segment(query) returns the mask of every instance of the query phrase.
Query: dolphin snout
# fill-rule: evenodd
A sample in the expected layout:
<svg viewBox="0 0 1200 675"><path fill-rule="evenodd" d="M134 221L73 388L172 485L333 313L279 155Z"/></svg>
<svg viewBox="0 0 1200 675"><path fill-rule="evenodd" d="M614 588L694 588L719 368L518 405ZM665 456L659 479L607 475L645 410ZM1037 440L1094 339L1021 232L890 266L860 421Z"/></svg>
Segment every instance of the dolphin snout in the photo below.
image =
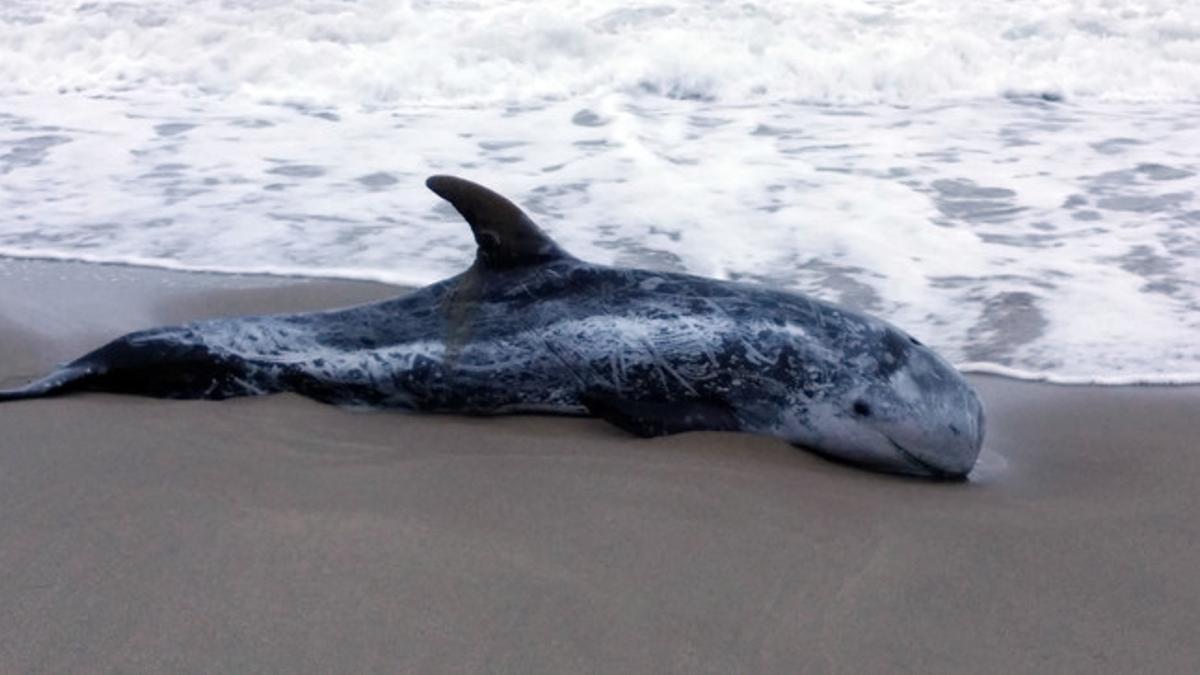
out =
<svg viewBox="0 0 1200 675"><path fill-rule="evenodd" d="M907 449L889 437L890 443L900 456L908 463L907 472L920 476L940 480L961 480L965 478L970 469L962 470L961 463L945 463L943 455L938 455L934 461L923 459L918 454Z"/></svg>
<svg viewBox="0 0 1200 675"><path fill-rule="evenodd" d="M965 403L943 420L943 424L928 430L910 443L905 443L903 439L889 438L902 454L926 471L931 477L950 479L964 479L973 468L981 451L984 434L984 411L981 403L973 391L968 390Z"/></svg>

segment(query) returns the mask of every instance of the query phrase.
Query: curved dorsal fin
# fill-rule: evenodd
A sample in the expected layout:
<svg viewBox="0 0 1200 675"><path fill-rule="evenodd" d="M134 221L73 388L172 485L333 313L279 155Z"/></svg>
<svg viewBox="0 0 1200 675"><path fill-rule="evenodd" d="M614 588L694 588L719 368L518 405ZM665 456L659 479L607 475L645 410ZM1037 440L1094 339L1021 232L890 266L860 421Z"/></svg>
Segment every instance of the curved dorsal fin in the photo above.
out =
<svg viewBox="0 0 1200 675"><path fill-rule="evenodd" d="M453 205L471 227L478 246L477 259L483 265L493 267L511 267L539 263L569 256L532 221L519 207L500 195L480 185L457 177L438 175L427 179L426 186Z"/></svg>

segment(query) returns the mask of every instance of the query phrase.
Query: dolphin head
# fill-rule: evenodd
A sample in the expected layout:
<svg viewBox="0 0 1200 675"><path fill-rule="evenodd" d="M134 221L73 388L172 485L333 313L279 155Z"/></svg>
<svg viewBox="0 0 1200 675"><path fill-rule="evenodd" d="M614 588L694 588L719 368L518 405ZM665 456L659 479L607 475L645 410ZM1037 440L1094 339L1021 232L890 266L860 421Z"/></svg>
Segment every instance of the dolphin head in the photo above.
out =
<svg viewBox="0 0 1200 675"><path fill-rule="evenodd" d="M885 471L939 479L964 479L977 461L984 435L984 411L978 396L957 370L922 343L886 323L881 329L873 330L860 342L861 348L852 358L836 365L840 373L835 385L823 389L818 396L798 396L787 425L789 439L828 457Z"/></svg>

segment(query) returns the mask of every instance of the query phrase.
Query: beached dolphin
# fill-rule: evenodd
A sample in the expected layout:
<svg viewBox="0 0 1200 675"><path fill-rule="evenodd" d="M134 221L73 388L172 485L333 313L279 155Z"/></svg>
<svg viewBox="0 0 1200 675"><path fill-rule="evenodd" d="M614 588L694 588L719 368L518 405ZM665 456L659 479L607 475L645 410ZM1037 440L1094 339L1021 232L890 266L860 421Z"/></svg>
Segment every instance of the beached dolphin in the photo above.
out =
<svg viewBox="0 0 1200 675"><path fill-rule="evenodd" d="M566 253L514 204L486 188L456 177L434 176L426 185L454 206L471 226L478 246L476 260L466 272L388 301L326 312L213 320L136 332L117 339L25 387L0 392L0 401L48 396L75 391L107 391L172 398L222 398L290 391L333 404L481 415L533 412L597 416L642 437L697 430L744 431L780 437L829 457L881 470L939 478L962 478L972 469L982 445L984 418L979 398L954 368L921 343L885 321L794 293L680 274L592 265Z"/></svg>

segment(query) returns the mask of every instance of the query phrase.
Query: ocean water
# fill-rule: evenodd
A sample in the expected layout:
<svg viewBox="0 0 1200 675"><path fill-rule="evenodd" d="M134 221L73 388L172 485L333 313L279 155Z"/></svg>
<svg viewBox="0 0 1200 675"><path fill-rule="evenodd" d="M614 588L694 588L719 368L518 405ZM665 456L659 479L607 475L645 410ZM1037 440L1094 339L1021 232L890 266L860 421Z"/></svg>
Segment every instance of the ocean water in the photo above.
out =
<svg viewBox="0 0 1200 675"><path fill-rule="evenodd" d="M422 187L427 174L454 173L491 186L523 205L565 248L586 259L756 282L794 289L882 315L920 337L966 369L1069 382L1200 382L1200 3L1154 0L965 3L948 0L674 1L631 2L238 0L109 2L7 0L0 4L0 255L134 263L219 271L263 271L422 284L462 270L474 256L470 232L450 208Z"/></svg>

